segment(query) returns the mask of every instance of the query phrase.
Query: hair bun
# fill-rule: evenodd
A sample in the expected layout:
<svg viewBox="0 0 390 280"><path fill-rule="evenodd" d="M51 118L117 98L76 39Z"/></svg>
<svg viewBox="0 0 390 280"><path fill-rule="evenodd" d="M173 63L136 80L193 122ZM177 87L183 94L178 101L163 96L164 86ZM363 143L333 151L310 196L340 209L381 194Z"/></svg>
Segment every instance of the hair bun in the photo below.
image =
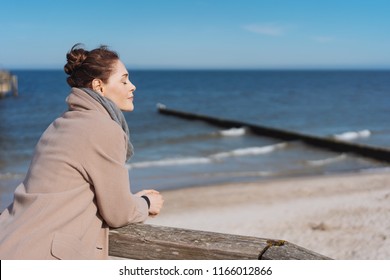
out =
<svg viewBox="0 0 390 280"><path fill-rule="evenodd" d="M95 79L99 79L106 84L115 66L114 62L120 59L117 53L108 49L107 47L103 46L93 49L89 51L84 48L82 44L75 44L66 55L67 61L64 67L64 71L68 76L66 79L67 83L72 87L83 87L92 88L92 81Z"/></svg>
<svg viewBox="0 0 390 280"><path fill-rule="evenodd" d="M81 44L77 44L72 47L72 49L66 54L67 62L65 66L64 67L65 74L72 75L75 70L80 67L87 57L89 52L80 47Z"/></svg>

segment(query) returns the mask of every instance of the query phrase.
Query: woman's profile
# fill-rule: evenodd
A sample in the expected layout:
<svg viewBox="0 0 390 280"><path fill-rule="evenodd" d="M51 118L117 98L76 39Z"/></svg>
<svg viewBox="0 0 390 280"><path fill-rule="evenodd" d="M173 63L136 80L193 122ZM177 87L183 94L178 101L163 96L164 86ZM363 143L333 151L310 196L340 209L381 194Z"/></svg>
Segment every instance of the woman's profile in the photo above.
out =
<svg viewBox="0 0 390 280"><path fill-rule="evenodd" d="M110 227L120 227L132 223L143 222L150 216L158 215L163 204L162 196L156 190L147 190L131 194L128 171L124 163L133 155L133 147L130 141L129 129L121 111L132 111L134 107L134 92L136 88L129 80L129 74L117 53L104 46L88 51L77 43L67 54L67 62L64 68L71 91L67 98L68 110L51 124L42 135L36 147L29 169L23 182L16 188L13 202L0 216L0 259L108 259L108 233Z"/></svg>

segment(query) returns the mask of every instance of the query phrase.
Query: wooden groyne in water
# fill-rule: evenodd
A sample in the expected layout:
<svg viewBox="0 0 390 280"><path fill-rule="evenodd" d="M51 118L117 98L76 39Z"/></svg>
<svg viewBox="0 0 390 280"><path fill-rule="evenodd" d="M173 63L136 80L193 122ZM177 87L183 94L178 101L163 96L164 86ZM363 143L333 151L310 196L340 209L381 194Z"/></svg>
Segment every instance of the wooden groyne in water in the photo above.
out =
<svg viewBox="0 0 390 280"><path fill-rule="evenodd" d="M248 129L253 133L259 135L289 141L293 141L298 140L312 146L333 151L340 152L357 154L357 155L385 162L390 163L390 149L343 141L332 138L315 136L291 131L263 126L239 121L220 118L170 109L166 108L167 107L161 104L157 106L159 113L178 117L190 120L200 120L220 127L229 128L239 128L244 127Z"/></svg>
<svg viewBox="0 0 390 280"><path fill-rule="evenodd" d="M132 224L121 228L111 229L109 237L109 255L115 257L144 260L251 260L261 259L264 260L327 260L327 257L283 240L277 240L254 237L193 230L142 224Z"/></svg>

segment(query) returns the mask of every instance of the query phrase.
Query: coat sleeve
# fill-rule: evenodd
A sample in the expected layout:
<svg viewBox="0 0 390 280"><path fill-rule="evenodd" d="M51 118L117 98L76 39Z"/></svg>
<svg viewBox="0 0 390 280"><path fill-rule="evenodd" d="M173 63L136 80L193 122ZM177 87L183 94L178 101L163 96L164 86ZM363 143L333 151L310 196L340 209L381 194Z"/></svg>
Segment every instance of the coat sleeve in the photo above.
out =
<svg viewBox="0 0 390 280"><path fill-rule="evenodd" d="M90 134L94 136L90 138L88 150L89 150L88 156L83 159L84 163L84 167L91 185L94 189L97 204L99 212L102 217L109 226L114 228L124 226L130 223L142 222L148 218L148 207L146 201L142 198L132 194L130 188L130 184L128 170L125 165L127 142L126 136L121 127L114 122L110 120L110 125L103 125Z"/></svg>

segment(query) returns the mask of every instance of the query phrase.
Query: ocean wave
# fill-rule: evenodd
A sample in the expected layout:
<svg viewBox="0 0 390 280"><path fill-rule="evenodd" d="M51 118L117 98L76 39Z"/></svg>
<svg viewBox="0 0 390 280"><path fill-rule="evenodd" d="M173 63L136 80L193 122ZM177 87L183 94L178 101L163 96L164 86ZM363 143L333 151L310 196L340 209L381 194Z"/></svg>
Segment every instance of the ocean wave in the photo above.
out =
<svg viewBox="0 0 390 280"><path fill-rule="evenodd" d="M234 137L241 136L246 134L246 129L242 127L243 128L231 128L226 130L222 130L217 133L218 135L230 137Z"/></svg>
<svg viewBox="0 0 390 280"><path fill-rule="evenodd" d="M346 157L346 155L345 154L341 154L341 155L334 157L318 160L312 160L306 161L307 164L311 166L322 166L330 164L344 160Z"/></svg>
<svg viewBox="0 0 390 280"><path fill-rule="evenodd" d="M285 143L281 143L277 144L259 147L252 147L237 149L231 151L218 153L211 155L210 157L217 160L228 157L248 156L265 154L270 153L278 149L284 148L287 144Z"/></svg>
<svg viewBox="0 0 390 280"><path fill-rule="evenodd" d="M366 138L371 136L371 131L367 130L362 130L360 131L352 131L346 132L339 134L333 135L333 138L339 140L344 140L348 141L353 140L360 138Z"/></svg>
<svg viewBox="0 0 390 280"><path fill-rule="evenodd" d="M265 154L270 153L278 149L284 148L288 143L280 143L278 144L260 147L253 147L231 150L231 151L212 154L206 157L197 157L175 158L170 158L153 161L149 161L139 162L127 164L127 169L139 168L143 168L163 166L176 166L180 165L201 164L207 164L222 160L226 158L231 157L249 156Z"/></svg>
<svg viewBox="0 0 390 280"><path fill-rule="evenodd" d="M128 169L137 168L145 168L149 167L166 166L184 165L193 164L206 164L211 162L211 159L204 157L190 157L186 158L171 158L153 161L147 161L135 163L127 164Z"/></svg>
<svg viewBox="0 0 390 280"><path fill-rule="evenodd" d="M205 177L207 178L214 177L225 177L223 178L232 177L269 177L274 175L276 173L269 171L244 171L240 172L221 172L207 173L199 175L197 176L201 177Z"/></svg>
<svg viewBox="0 0 390 280"><path fill-rule="evenodd" d="M216 131L203 133L196 133L189 135L178 136L166 139L165 138L165 142L170 144L185 143L193 141L209 141L207 140L223 137L237 137L242 136L246 134L246 128L231 128L229 129Z"/></svg>

